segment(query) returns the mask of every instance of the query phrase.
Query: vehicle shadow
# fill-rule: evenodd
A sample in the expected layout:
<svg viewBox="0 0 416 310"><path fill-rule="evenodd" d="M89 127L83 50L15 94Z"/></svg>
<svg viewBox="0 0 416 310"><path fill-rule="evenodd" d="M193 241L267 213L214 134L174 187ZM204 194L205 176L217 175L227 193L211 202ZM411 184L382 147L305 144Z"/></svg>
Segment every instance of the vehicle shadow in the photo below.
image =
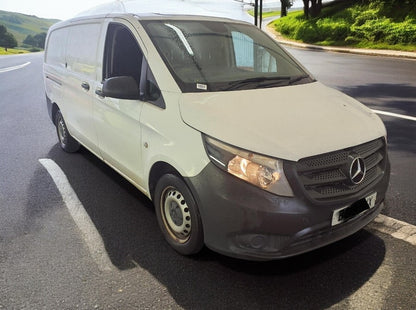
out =
<svg viewBox="0 0 416 310"><path fill-rule="evenodd" d="M84 149L74 154L66 154L55 145L47 156L55 161L65 173L70 183L103 239L107 251L113 264L120 270L130 270L139 266L149 272L165 287L180 306L186 309L320 309L336 304L356 291L377 271L384 259L386 251L384 241L368 231L363 230L342 241L304 255L282 260L267 262L249 262L226 257L206 249L196 256L184 257L178 254L167 245L158 227L152 203L134 187L93 155Z"/></svg>

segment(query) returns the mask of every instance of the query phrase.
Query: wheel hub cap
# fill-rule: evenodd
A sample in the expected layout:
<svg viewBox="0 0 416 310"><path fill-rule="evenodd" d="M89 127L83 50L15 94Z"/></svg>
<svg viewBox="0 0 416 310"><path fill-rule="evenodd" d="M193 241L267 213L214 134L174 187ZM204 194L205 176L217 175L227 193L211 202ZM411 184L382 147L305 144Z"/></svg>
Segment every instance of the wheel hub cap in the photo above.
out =
<svg viewBox="0 0 416 310"><path fill-rule="evenodd" d="M181 193L177 190L171 188L166 191L164 204L163 207L163 212L165 223L170 233L180 240L185 241L188 239L191 232L191 215L185 199Z"/></svg>

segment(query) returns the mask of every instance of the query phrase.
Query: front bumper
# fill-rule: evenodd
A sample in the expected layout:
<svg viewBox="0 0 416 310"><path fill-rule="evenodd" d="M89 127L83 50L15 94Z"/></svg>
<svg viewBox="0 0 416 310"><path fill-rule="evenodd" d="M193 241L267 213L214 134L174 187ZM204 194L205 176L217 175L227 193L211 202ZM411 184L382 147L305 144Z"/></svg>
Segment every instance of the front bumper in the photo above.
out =
<svg viewBox="0 0 416 310"><path fill-rule="evenodd" d="M333 211L353 203L357 200L332 205L327 203L320 205L312 204L304 197L281 197L267 192L238 179L214 166L211 162L199 175L186 179L198 204L203 225L205 242L206 246L217 252L234 257L251 260L269 260L283 258L300 254L329 244L344 238L360 230L375 218L381 211L389 180L389 168L388 166L383 177L378 183L367 189L360 199L377 191L377 199L374 207L343 223L331 226Z"/></svg>

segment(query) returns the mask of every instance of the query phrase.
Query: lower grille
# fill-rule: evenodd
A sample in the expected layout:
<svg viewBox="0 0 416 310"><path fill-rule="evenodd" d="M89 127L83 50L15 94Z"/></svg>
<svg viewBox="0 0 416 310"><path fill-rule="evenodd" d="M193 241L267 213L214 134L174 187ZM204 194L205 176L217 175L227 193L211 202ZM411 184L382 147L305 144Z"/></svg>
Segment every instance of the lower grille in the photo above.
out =
<svg viewBox="0 0 416 310"><path fill-rule="evenodd" d="M306 193L309 198L316 201L322 201L344 199L357 193L377 182L383 177L386 167L386 146L384 138L381 138L370 142L350 148L338 151L307 158L302 159L295 164L296 177L299 183ZM365 173L361 181L357 184L352 181L352 162L358 158L362 159L364 164L362 169Z"/></svg>

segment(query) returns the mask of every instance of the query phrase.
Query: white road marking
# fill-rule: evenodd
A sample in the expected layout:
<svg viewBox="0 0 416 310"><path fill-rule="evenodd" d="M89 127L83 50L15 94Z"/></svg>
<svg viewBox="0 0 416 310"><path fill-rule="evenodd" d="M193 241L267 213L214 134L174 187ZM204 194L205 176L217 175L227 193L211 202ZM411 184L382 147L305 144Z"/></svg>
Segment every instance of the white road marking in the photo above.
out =
<svg viewBox="0 0 416 310"><path fill-rule="evenodd" d="M30 64L32 62L27 62L25 63L20 65L4 68L0 68L0 73L8 72L11 71L15 70L20 69Z"/></svg>
<svg viewBox="0 0 416 310"><path fill-rule="evenodd" d="M411 244L416 246L416 226L410 224L405 222L394 219L384 215L380 214L369 226L371 228L386 234L388 234L397 239L405 241Z"/></svg>
<svg viewBox="0 0 416 310"><path fill-rule="evenodd" d="M39 159L39 161L45 168L51 176L57 187L61 195L63 200L67 207L71 216L80 230L83 237L87 245L91 255L101 271L107 271L114 270L114 267L109 257L105 248L104 243L100 235L71 186L66 176L59 166L51 159Z"/></svg>
<svg viewBox="0 0 416 310"><path fill-rule="evenodd" d="M416 121L416 117L404 115L390 112L387 112L379 110L375 110L373 109L372 111L378 114L394 117L405 119L407 120Z"/></svg>

